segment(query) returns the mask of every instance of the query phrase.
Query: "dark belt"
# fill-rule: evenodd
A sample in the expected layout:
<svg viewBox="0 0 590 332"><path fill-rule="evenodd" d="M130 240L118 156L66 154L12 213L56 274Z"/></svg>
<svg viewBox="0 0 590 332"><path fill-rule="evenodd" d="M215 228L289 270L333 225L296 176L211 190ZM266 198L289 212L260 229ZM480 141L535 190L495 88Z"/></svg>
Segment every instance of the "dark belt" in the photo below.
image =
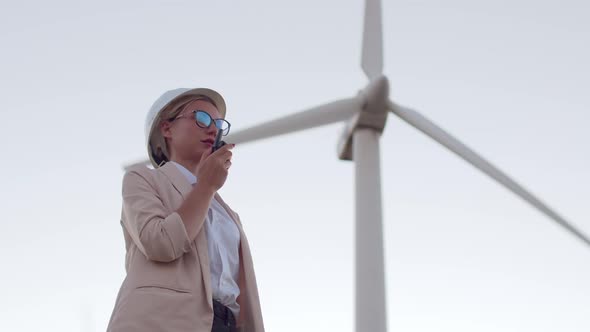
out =
<svg viewBox="0 0 590 332"><path fill-rule="evenodd" d="M222 320L225 326L232 327L236 328L236 323L235 318L232 311L229 308L218 301L214 299L213 300L213 304L214 314L218 319Z"/></svg>

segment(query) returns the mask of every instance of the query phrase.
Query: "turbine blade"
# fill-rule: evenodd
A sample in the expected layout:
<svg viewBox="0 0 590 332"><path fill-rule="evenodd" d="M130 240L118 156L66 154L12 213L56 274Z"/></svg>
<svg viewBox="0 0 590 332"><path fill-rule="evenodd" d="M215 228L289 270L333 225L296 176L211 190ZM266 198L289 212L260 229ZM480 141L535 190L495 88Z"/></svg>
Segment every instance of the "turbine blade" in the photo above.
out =
<svg viewBox="0 0 590 332"><path fill-rule="evenodd" d="M412 126L421 131L459 156L483 172L532 205L564 228L586 244L590 246L590 240L585 235L539 199L513 180L507 175L475 152L416 111L391 103L391 111Z"/></svg>
<svg viewBox="0 0 590 332"><path fill-rule="evenodd" d="M248 128L229 135L225 141L232 143L245 143L272 137L321 126L349 119L352 115L361 110L361 102L359 98L350 98L326 104L303 111Z"/></svg>
<svg viewBox="0 0 590 332"><path fill-rule="evenodd" d="M371 81L382 74L383 68L383 54L382 19L381 0L365 0L365 11L363 35L362 48L362 54L361 65L364 72Z"/></svg>

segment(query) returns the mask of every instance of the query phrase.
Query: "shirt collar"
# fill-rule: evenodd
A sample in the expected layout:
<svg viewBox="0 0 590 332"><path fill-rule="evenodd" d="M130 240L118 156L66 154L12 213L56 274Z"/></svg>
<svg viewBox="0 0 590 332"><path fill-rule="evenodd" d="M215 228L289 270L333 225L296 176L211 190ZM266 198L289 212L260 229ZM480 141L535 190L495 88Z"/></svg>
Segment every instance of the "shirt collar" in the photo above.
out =
<svg viewBox="0 0 590 332"><path fill-rule="evenodd" d="M183 166L180 164L174 161L171 161L185 177L190 184L193 185L197 182L197 179L195 175Z"/></svg>

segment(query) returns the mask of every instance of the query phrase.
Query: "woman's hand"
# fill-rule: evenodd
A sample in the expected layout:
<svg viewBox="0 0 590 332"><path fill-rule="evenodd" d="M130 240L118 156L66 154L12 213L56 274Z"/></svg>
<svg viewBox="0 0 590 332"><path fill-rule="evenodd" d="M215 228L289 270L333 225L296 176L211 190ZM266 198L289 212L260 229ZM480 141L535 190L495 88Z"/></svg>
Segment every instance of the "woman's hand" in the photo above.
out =
<svg viewBox="0 0 590 332"><path fill-rule="evenodd" d="M231 165L232 152L231 150L236 144L226 144L214 152L210 149L203 153L200 161L197 167L196 174L198 180L198 184L203 186L215 192L223 186L227 178L228 170Z"/></svg>
<svg viewBox="0 0 590 332"><path fill-rule="evenodd" d="M194 240L202 227L206 218L209 207L215 194L224 184L228 174L228 170L231 165L232 151L234 144L227 144L214 152L210 149L203 153L196 170L194 174L197 176L197 183L180 206L176 211L179 215L186 229L189 239Z"/></svg>

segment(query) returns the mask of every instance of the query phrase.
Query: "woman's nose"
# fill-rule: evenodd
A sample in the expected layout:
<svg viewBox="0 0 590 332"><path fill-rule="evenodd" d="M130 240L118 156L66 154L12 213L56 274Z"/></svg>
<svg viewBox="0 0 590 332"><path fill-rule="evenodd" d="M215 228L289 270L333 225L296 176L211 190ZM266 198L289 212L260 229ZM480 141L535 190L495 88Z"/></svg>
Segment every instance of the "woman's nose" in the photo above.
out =
<svg viewBox="0 0 590 332"><path fill-rule="evenodd" d="M217 131L217 128L215 124L213 123L207 128L207 132L209 135L213 134L211 135L216 135Z"/></svg>

